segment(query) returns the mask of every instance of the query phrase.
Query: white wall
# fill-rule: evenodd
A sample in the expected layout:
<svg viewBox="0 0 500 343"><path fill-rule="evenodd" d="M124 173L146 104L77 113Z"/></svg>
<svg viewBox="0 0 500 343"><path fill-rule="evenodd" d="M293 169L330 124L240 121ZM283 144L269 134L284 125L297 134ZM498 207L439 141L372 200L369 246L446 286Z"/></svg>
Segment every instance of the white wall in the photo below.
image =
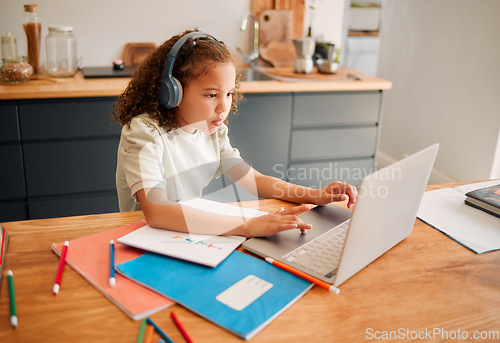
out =
<svg viewBox="0 0 500 343"><path fill-rule="evenodd" d="M160 44L171 36L186 29L198 28L224 41L234 52L238 46L248 53L249 33L239 31L243 17L250 9L250 0L184 0L180 1L168 0L39 0L32 2L22 2L18 0L2 0L0 10L0 35L10 31L17 37L19 54L26 55L26 38L22 27L23 13L23 3L36 3L43 27L43 41L48 33L48 25L72 25L77 39L78 54L82 57L84 66L110 65L114 59L121 58L125 44L129 42L153 42ZM306 1L316 3L319 10L315 16L313 26L315 35L333 40L340 40L342 36L343 0Z"/></svg>
<svg viewBox="0 0 500 343"><path fill-rule="evenodd" d="M389 159L398 159L438 141L442 145L435 165L437 175L443 179L463 181L500 177L500 145L499 141L500 121L500 0L386 0L384 4L378 75L393 82L393 89L385 92L383 101L381 134L379 150Z"/></svg>
<svg viewBox="0 0 500 343"><path fill-rule="evenodd" d="M339 47L343 47L344 33L343 27L344 21L344 16L345 0L305 0L306 11L305 15L304 34L307 34L307 29L310 25L312 28L312 36L315 40L320 41L334 43ZM314 6L314 10L310 9Z"/></svg>

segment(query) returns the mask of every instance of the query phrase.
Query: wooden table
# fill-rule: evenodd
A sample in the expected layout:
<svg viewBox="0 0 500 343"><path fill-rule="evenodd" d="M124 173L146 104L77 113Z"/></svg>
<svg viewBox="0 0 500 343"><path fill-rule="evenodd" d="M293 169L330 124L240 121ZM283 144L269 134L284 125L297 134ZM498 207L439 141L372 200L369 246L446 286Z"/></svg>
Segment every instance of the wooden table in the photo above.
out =
<svg viewBox="0 0 500 343"><path fill-rule="evenodd" d="M479 256L417 219L412 234L388 252L340 286L342 292L337 295L315 287L255 337L253 342L345 342L378 341L465 341L468 334L468 341L500 341L500 251ZM51 250L51 244L88 235L143 219L142 212L130 212L4 223L11 236L6 268L14 271L19 327L15 329L10 328L7 280L4 274L0 296L0 342L136 342L140 323L133 321L73 270L66 266L61 292L55 298L51 291L59 260ZM170 318L170 312L174 310L195 342L239 342L241 339L176 305L150 317L176 342L184 341ZM259 201L261 209L271 211L288 204L275 200ZM483 334L483 340L473 338L475 333ZM427 188L432 189L455 185L440 185Z"/></svg>

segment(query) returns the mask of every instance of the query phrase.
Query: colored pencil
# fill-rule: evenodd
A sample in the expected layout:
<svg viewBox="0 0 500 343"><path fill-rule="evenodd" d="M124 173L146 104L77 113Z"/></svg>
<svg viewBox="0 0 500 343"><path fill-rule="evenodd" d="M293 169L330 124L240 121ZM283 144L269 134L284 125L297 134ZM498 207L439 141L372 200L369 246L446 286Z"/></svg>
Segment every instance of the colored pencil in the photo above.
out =
<svg viewBox="0 0 500 343"><path fill-rule="evenodd" d="M152 341L153 336L155 328L154 327L150 325L147 330L146 335L144 342L145 343L151 343Z"/></svg>
<svg viewBox="0 0 500 343"><path fill-rule="evenodd" d="M163 339L167 342L169 343L173 343L173 342L158 326L149 318L147 318L147 323L155 328L156 331L160 336Z"/></svg>
<svg viewBox="0 0 500 343"><path fill-rule="evenodd" d="M146 325L146 319L143 319L141 322L141 324L138 336L137 343L142 343L145 329Z"/></svg>
<svg viewBox="0 0 500 343"><path fill-rule="evenodd" d="M69 242L65 241L61 256L59 265L55 281L53 288L53 295L57 295L60 289L60 286L62 274L64 268L65 262L66 257L69 246Z"/></svg>
<svg viewBox="0 0 500 343"><path fill-rule="evenodd" d="M17 328L18 322L16 311L15 297L13 279L13 274L11 270L8 270L8 282L10 299L10 303L11 315L10 320L11 318L11 324L13 328Z"/></svg>
<svg viewBox="0 0 500 343"><path fill-rule="evenodd" d="M171 316L175 324L185 339L187 343L192 343L192 341L187 332L182 325L175 314L173 313L175 312L171 312Z"/></svg>
<svg viewBox="0 0 500 343"><path fill-rule="evenodd" d="M6 230L5 228L0 225L0 227L2 227L2 238L1 243L0 262L0 266L2 265L3 261L3 257L5 241L5 236Z"/></svg>
<svg viewBox="0 0 500 343"><path fill-rule="evenodd" d="M110 243L110 270L109 285L110 287L114 287L116 283L115 274L115 268L114 270L115 264L115 255L114 240L111 240Z"/></svg>
<svg viewBox="0 0 500 343"><path fill-rule="evenodd" d="M303 272L285 264L279 261L277 261L269 257L266 257L265 260L269 263L284 270L304 279L332 292L339 294L340 290L336 287L330 284Z"/></svg>

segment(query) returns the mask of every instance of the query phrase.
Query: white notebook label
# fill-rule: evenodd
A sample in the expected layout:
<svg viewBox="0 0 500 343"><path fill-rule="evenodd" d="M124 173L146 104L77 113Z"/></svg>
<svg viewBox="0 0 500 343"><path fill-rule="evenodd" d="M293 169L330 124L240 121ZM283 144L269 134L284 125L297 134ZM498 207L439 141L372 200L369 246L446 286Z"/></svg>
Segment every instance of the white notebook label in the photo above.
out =
<svg viewBox="0 0 500 343"><path fill-rule="evenodd" d="M235 310L240 311L244 309L273 287L273 284L268 282L253 275L248 275L216 296L217 300Z"/></svg>

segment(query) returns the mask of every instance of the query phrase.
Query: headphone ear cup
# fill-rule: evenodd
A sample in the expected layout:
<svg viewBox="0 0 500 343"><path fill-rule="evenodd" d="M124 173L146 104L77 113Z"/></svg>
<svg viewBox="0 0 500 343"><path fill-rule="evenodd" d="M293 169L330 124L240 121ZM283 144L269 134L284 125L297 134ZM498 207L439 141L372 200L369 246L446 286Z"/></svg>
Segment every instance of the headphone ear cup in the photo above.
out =
<svg viewBox="0 0 500 343"><path fill-rule="evenodd" d="M162 80L160 86L159 101L162 106L168 109L171 109L177 106L181 102L183 93L183 89L180 81L173 77L171 77L166 80Z"/></svg>
<svg viewBox="0 0 500 343"><path fill-rule="evenodd" d="M183 96L183 89L182 85L180 81L174 77L172 77L172 79L176 84L177 85L176 90L174 102L172 108L177 106L181 103Z"/></svg>

